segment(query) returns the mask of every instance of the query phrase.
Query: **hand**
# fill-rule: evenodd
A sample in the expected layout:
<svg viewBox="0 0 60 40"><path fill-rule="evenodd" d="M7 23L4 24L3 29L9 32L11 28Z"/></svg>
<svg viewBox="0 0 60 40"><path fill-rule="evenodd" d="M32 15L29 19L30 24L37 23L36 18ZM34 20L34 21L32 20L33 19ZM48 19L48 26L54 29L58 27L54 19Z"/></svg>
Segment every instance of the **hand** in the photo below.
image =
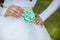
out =
<svg viewBox="0 0 60 40"><path fill-rule="evenodd" d="M7 9L5 13L5 17L12 16L16 18L19 18L23 15L24 9L22 9L22 8L18 6L13 5L11 6Z"/></svg>
<svg viewBox="0 0 60 40"><path fill-rule="evenodd" d="M34 23L37 25L40 25L42 28L43 24L43 23L39 15L36 14L35 16L36 18Z"/></svg>

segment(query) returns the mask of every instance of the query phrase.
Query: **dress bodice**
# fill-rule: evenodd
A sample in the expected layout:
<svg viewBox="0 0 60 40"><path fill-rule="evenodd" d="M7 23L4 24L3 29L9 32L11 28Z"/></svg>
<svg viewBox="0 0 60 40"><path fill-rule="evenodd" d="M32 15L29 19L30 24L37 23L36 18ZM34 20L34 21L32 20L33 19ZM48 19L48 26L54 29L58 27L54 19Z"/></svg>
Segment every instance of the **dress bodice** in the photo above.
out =
<svg viewBox="0 0 60 40"><path fill-rule="evenodd" d="M4 5L3 3L4 7L7 7L11 5L17 5L21 7L29 7L33 8L36 3L37 0L31 0L33 1L27 0L5 0Z"/></svg>

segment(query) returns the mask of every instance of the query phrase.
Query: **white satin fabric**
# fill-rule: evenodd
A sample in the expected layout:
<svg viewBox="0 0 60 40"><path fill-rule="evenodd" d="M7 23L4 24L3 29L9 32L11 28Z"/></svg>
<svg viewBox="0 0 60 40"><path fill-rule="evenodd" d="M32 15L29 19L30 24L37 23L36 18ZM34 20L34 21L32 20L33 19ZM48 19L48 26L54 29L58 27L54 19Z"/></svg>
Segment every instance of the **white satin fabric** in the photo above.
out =
<svg viewBox="0 0 60 40"><path fill-rule="evenodd" d="M17 5L21 7L29 7L33 8L35 5L37 1L38 0L31 0L33 1L27 0L5 0L4 5L3 3L4 7L7 7L11 5Z"/></svg>
<svg viewBox="0 0 60 40"><path fill-rule="evenodd" d="M6 18L4 17L0 17L0 38L1 36L0 40L51 40L51 39L47 31L43 25L43 27L36 25L32 24L28 24L26 23L21 19L17 19L10 17Z"/></svg>
<svg viewBox="0 0 60 40"><path fill-rule="evenodd" d="M16 19L12 17L4 17L0 16L0 40L51 40L51 39L49 35L49 34L44 26L43 27L33 24L35 23L29 24L25 23L23 19L22 21L21 17L20 19ZM26 1L28 0L24 0L24 2L22 2L22 0L21 1L19 0L15 1L17 0L11 1L13 0L5 0L4 7L7 7L13 4L16 5L23 7L24 9L28 9L26 8L30 9L33 8L36 2L35 0L35 2L33 1L30 5L29 2ZM24 3L27 2L27 5ZM8 1L9 1L9 2L8 3ZM20 2L19 3L19 1L20 1ZM9 3L10 2L12 3ZM21 4L20 5L20 3L21 3ZM5 6L5 4L6 4L6 5ZM34 4L34 5L33 6L33 4Z"/></svg>

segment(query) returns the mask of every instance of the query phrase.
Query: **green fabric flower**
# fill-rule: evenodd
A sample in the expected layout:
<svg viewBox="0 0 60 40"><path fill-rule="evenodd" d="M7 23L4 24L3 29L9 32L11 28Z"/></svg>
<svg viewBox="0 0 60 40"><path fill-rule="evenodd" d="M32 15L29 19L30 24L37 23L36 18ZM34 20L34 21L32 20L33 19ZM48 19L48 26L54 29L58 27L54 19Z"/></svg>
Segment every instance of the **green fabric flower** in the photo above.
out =
<svg viewBox="0 0 60 40"><path fill-rule="evenodd" d="M25 10L24 13L23 17L24 21L28 22L29 23L33 23L34 19L35 21L35 16L33 11L31 10Z"/></svg>

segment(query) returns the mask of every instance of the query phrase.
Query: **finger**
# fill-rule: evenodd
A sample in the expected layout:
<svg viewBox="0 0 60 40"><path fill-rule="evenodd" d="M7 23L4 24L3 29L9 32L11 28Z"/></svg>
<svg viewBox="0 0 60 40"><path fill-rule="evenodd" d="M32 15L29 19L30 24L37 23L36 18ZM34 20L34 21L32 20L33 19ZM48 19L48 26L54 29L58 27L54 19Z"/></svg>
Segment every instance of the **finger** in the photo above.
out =
<svg viewBox="0 0 60 40"><path fill-rule="evenodd" d="M40 20L36 20L35 23L36 25L40 25L42 28L43 24Z"/></svg>
<svg viewBox="0 0 60 40"><path fill-rule="evenodd" d="M14 11L9 10L8 15L8 16L12 16L14 12Z"/></svg>
<svg viewBox="0 0 60 40"><path fill-rule="evenodd" d="M21 17L22 15L18 13L14 10L10 10L10 12L18 17Z"/></svg>
<svg viewBox="0 0 60 40"><path fill-rule="evenodd" d="M11 15L14 16L12 17L18 18L20 17L15 14L17 13L15 13Z"/></svg>
<svg viewBox="0 0 60 40"><path fill-rule="evenodd" d="M21 16L19 14L11 10L10 11L10 16L12 16L16 18L19 18Z"/></svg>
<svg viewBox="0 0 60 40"><path fill-rule="evenodd" d="M36 24L39 25L39 20L38 21L37 19Z"/></svg>
<svg viewBox="0 0 60 40"><path fill-rule="evenodd" d="M41 21L39 24L42 28L43 24Z"/></svg>
<svg viewBox="0 0 60 40"><path fill-rule="evenodd" d="M39 20L39 24L42 28L43 24L42 20Z"/></svg>
<svg viewBox="0 0 60 40"><path fill-rule="evenodd" d="M42 26L43 24L41 20L40 19L36 19L35 22L36 25L38 25Z"/></svg>
<svg viewBox="0 0 60 40"><path fill-rule="evenodd" d="M20 7L21 12L23 13L24 11L25 10Z"/></svg>
<svg viewBox="0 0 60 40"><path fill-rule="evenodd" d="M37 24L38 22L38 18L36 18L34 23Z"/></svg>
<svg viewBox="0 0 60 40"><path fill-rule="evenodd" d="M34 22L36 25L37 19L37 17Z"/></svg>
<svg viewBox="0 0 60 40"><path fill-rule="evenodd" d="M17 13L14 13L14 15L15 15L19 18L23 17Z"/></svg>
<svg viewBox="0 0 60 40"><path fill-rule="evenodd" d="M15 8L12 8L12 12L13 11L17 13L22 16L24 14L22 12Z"/></svg>
<svg viewBox="0 0 60 40"><path fill-rule="evenodd" d="M23 13L24 11L24 9L18 6L14 6L15 8Z"/></svg>

